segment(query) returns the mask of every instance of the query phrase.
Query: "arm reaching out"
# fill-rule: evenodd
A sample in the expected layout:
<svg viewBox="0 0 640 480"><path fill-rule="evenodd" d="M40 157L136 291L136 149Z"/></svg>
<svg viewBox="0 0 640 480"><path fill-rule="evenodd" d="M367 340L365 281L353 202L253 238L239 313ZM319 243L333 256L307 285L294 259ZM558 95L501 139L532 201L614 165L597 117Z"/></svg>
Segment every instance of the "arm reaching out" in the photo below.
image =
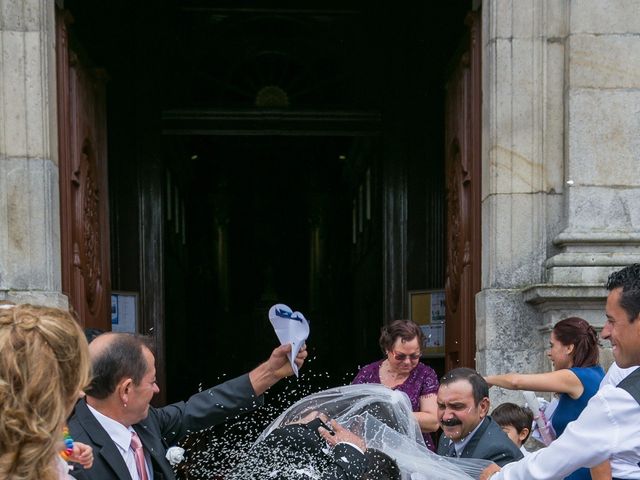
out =
<svg viewBox="0 0 640 480"><path fill-rule="evenodd" d="M292 375L293 373L287 354L291 352L291 344L286 344L275 348L267 361L257 367L249 373L249 378L252 386L257 396L261 395L267 390L281 379ZM308 354L305 345L301 349L296 357L295 362L299 369L301 368Z"/></svg>
<svg viewBox="0 0 640 480"><path fill-rule="evenodd" d="M513 390L528 390L540 392L544 392L565 393L575 399L581 396L584 391L584 387L578 377L570 369L561 369L555 371L537 374L529 374L509 373L501 375L493 375L484 377L489 386L496 386Z"/></svg>

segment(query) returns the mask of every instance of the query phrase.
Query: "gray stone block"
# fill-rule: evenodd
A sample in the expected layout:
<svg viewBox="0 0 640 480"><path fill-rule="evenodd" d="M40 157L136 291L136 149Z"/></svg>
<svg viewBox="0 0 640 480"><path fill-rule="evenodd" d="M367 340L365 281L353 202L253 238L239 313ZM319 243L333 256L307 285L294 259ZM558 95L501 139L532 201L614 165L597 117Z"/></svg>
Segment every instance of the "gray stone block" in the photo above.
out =
<svg viewBox="0 0 640 480"><path fill-rule="evenodd" d="M483 13L487 20L486 32L483 38L489 41L499 38L537 38L544 34L555 37L565 34L568 27L568 9L566 0L493 0L483 2Z"/></svg>
<svg viewBox="0 0 640 480"><path fill-rule="evenodd" d="M640 162L640 113L638 109L640 102L640 91L579 90L570 92L568 110L569 117L568 130L568 149L569 161L568 179L574 180L574 185L597 185L605 187L640 187L640 178L638 174Z"/></svg>
<svg viewBox="0 0 640 480"><path fill-rule="evenodd" d="M571 232L594 233L592 235L610 233L622 236L626 235L637 236L640 232L640 187L626 188L604 188L600 186L580 186L571 188L566 200L568 211L567 231Z"/></svg>
<svg viewBox="0 0 640 480"><path fill-rule="evenodd" d="M569 73L572 89L580 88L611 89L640 88L640 57L637 53L640 49L640 34L636 35L571 35L569 39Z"/></svg>
<svg viewBox="0 0 640 480"><path fill-rule="evenodd" d="M24 291L16 290L0 290L0 300L12 302L16 304L22 304L27 303L35 305L43 305L65 309L69 308L68 298L60 292L35 291L33 290Z"/></svg>
<svg viewBox="0 0 640 480"><path fill-rule="evenodd" d="M570 24L571 32L576 33L605 34L637 34L640 30L640 0L570 0Z"/></svg>
<svg viewBox="0 0 640 480"><path fill-rule="evenodd" d="M577 316L585 319L596 328L601 328L604 323L604 309L607 292L601 284L576 284L572 285L562 284L543 284L539 285L532 285L522 291L524 301L535 307L542 315L540 330L543 334L548 334L555 323L562 319L573 316Z"/></svg>
<svg viewBox="0 0 640 480"><path fill-rule="evenodd" d="M483 288L520 288L532 283L540 283L544 273L543 266L547 256L548 234L546 230L546 215L545 194L533 194L493 195L482 203L483 221L483 249L482 253L483 277Z"/></svg>
<svg viewBox="0 0 640 480"><path fill-rule="evenodd" d="M27 31L39 31L40 29L47 20L48 16L53 14L54 3L46 0L2 0L0 3L0 30L24 32Z"/></svg>
<svg viewBox="0 0 640 480"><path fill-rule="evenodd" d="M484 289L476 297L476 346L479 351L490 350L521 351L542 348L541 338L538 333L541 315L531 306L522 300L522 292L517 289Z"/></svg>
<svg viewBox="0 0 640 480"><path fill-rule="evenodd" d="M39 159L5 159L0 162L0 242L0 289L9 290L25 290L60 291L61 286L60 259L60 240L58 174L57 166L50 161Z"/></svg>

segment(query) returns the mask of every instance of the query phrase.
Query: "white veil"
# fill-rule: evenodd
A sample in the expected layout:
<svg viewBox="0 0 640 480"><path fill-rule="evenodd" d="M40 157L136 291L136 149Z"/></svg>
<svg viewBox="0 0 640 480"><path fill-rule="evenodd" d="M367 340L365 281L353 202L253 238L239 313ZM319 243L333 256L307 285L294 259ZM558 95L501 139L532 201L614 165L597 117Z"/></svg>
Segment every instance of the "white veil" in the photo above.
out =
<svg viewBox="0 0 640 480"><path fill-rule="evenodd" d="M469 459L454 459L438 456L426 448L420 429L413 415L409 398L402 392L390 389L380 384L360 384L333 388L310 395L295 403L266 428L257 440L256 444L262 441L275 429L291 423L296 423L314 411L323 413L363 438L368 448L377 449L395 460L401 471L403 480L453 480L477 478L482 470L492 462L483 460Z"/></svg>

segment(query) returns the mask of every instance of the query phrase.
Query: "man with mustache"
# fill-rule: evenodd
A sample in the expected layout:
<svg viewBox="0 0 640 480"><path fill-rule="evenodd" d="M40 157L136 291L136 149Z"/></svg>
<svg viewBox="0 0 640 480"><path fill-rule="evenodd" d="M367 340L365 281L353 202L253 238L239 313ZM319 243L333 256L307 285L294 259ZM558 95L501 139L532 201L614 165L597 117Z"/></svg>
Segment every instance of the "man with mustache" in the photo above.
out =
<svg viewBox="0 0 640 480"><path fill-rule="evenodd" d="M473 370L468 368L458 368L449 372L441 379L437 397L438 411L438 418L444 434L440 438L437 453L449 457L472 458L489 460L501 466L522 458L522 453L495 422L488 415L490 404L489 397L489 387L483 377Z"/></svg>

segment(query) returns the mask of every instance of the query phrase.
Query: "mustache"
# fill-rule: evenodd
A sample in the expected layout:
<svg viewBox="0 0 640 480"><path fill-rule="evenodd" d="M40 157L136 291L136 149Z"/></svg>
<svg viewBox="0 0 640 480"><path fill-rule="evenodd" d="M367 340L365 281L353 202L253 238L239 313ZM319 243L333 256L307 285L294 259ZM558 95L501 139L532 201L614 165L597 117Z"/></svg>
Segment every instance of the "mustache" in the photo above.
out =
<svg viewBox="0 0 640 480"><path fill-rule="evenodd" d="M462 421L456 418L452 418L447 420L442 420L440 421L441 425L445 426L450 427L458 425L461 425Z"/></svg>

